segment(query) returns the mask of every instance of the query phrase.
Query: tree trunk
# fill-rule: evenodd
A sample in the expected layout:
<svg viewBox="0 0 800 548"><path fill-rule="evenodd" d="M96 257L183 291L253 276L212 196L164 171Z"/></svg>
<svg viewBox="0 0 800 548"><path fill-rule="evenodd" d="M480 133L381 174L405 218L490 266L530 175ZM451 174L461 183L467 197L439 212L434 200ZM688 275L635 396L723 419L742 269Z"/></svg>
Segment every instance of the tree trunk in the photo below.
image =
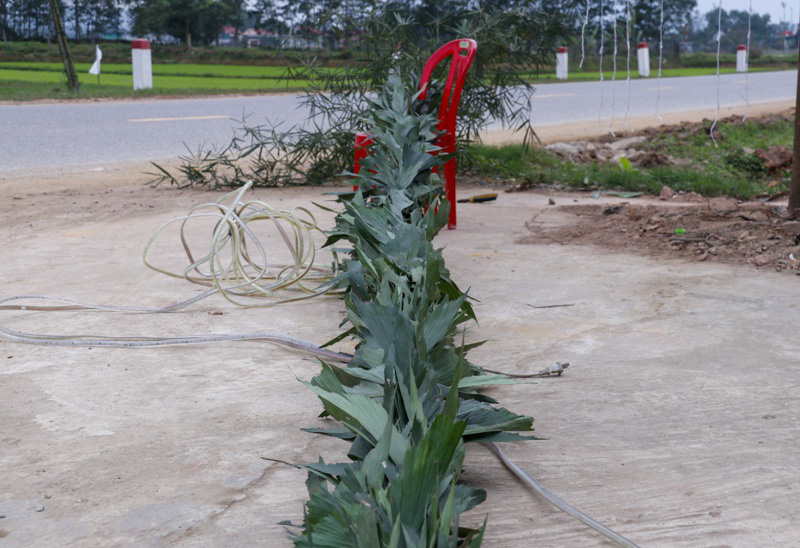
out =
<svg viewBox="0 0 800 548"><path fill-rule="evenodd" d="M188 22L188 18L186 23L185 30L185 42L188 50L191 51L192 49L192 40L189 23Z"/></svg>
<svg viewBox="0 0 800 548"><path fill-rule="evenodd" d="M80 27L79 14L80 8L79 1L75 0L73 5L74 13L75 32L75 36L76 44L80 39Z"/></svg>
<svg viewBox="0 0 800 548"><path fill-rule="evenodd" d="M788 211L790 215L800 214L800 118L797 117L800 110L800 71L798 77L795 113L795 127L791 183L789 199ZM800 67L800 54L799 52L798 64Z"/></svg>
<svg viewBox="0 0 800 548"><path fill-rule="evenodd" d="M69 49L58 6L58 0L50 0L51 15L53 20L54 28L66 74L68 87L74 93L78 93L80 86Z"/></svg>

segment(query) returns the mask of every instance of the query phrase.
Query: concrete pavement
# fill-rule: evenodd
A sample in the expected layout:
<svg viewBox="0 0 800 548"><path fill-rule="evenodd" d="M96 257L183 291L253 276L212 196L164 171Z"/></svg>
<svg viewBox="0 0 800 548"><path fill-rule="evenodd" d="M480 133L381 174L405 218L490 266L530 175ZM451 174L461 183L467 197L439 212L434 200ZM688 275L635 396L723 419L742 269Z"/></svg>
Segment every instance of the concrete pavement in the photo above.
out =
<svg viewBox="0 0 800 548"><path fill-rule="evenodd" d="M549 210L548 223L572 221L554 217L546 194L501 194L497 202L460 208L459 228L439 237L452 277L475 296L479 325L470 327L468 338L490 341L469 355L478 365L518 373L533 371L558 360L572 363L565 376L487 390L511 410L533 415L539 441L507 444L511 457L564 499L643 546L793 546L800 537L800 460L800 424L797 319L800 308L796 277L741 266L649 258L584 246L526 244L526 223L541 222L540 211ZM96 546L291 546L280 520L301 521L306 496L303 472L259 457L296 462L344 460L347 443L300 432L302 426L332 427L330 421L316 418L322 405L301 383L319 371L316 363L290 352L252 343L138 350L39 347L0 343L0 531L3 547ZM4 293L50 293L95 302L161 305L196 294L197 287L147 271L139 257L145 239L164 219L182 214L192 205L218 198L220 193L148 187L109 179L104 186L76 186L63 190L16 190L14 208L2 209L5 243L0 249L0 280ZM16 328L43 333L170 334L268 329L319 342L336 335L343 308L338 298L321 298L272 309L239 310L219 297L175 314L148 316L137 314L3 311L1 321ZM487 490L489 500L464 517L468 525L480 524L488 512L487 547L597 547L603 539L527 491L483 447L469 447L464 479ZM284 208L320 200L321 188L257 190L252 196ZM178 240L154 250L157 264L171 263L181 253ZM555 197L559 203L612 203L578 194ZM572 307L537 309L528 305L566 304ZM330 227L331 215L321 211L320 223ZM205 235L191 230L190 239Z"/></svg>

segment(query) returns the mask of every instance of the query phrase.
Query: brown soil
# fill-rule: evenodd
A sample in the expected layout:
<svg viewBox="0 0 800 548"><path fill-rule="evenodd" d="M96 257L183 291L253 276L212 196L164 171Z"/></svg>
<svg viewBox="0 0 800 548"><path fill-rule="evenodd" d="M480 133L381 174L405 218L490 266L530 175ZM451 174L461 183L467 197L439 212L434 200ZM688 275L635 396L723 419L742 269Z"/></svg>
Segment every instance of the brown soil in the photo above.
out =
<svg viewBox="0 0 800 548"><path fill-rule="evenodd" d="M588 124L584 122L575 122L536 127L537 136L543 144L579 140L603 139L608 135L606 120L599 124ZM732 117L740 117L747 114L749 119L766 114L784 113L794 107L794 100L750 104L749 110L745 105L721 108L721 118ZM714 117L714 110L709 108L675 113L664 113L661 117L664 126L695 124ZM662 132L664 127L654 126L654 116L629 117L627 128L614 128L617 138L641 134ZM482 143L492 145L499 145L522 142L524 135L512 129L488 131L481 135Z"/></svg>
<svg viewBox="0 0 800 548"><path fill-rule="evenodd" d="M631 132L630 135L640 135L650 138L665 134L677 134L687 137L695 135L699 133L708 134L713 124L713 119L705 118L690 122L671 123L647 127ZM777 102L763 106L771 105L775 108L759 108L748 112L747 122L755 122L765 126L781 122L794 121L794 107L782 108L784 102ZM742 115L736 114L720 117L717 123L718 126L727 125L740 125L746 122ZM606 134L596 140L600 142L609 143L619 139L619 137ZM715 129L715 138L719 141L724 140L723 136Z"/></svg>
<svg viewBox="0 0 800 548"><path fill-rule="evenodd" d="M521 238L520 243L591 244L614 250L627 250L654 256L680 257L697 261L750 264L759 268L800 273L800 221L785 219L785 208L759 203L738 203L728 199L715 199L699 204L639 205L630 203L593 205L569 205L552 208L525 224L532 234Z"/></svg>

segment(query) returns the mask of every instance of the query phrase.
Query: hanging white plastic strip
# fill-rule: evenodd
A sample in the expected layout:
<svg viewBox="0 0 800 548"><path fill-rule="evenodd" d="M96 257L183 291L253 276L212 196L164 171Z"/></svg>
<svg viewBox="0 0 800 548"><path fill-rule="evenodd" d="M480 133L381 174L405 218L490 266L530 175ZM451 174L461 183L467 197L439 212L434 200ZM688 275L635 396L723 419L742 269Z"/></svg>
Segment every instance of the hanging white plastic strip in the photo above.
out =
<svg viewBox="0 0 800 548"><path fill-rule="evenodd" d="M655 115L659 120L663 120L659 113L661 89L662 66L663 62L663 33L664 11L664 0L661 0L660 5L659 43L659 59L658 64L657 87L657 91Z"/></svg>
<svg viewBox="0 0 800 548"><path fill-rule="evenodd" d="M604 0L600 0L600 15L599 19L600 39L599 57L600 87L600 102L598 116L598 128L602 128L602 116L604 108L604 85L603 87L604 78L603 66L604 58Z"/></svg>
<svg viewBox="0 0 800 548"><path fill-rule="evenodd" d="M584 63L585 57L585 30L588 24L589 18L589 0L586 0L586 5L585 16L582 24L581 33L581 60L578 68L582 68Z"/></svg>
<svg viewBox="0 0 800 548"><path fill-rule="evenodd" d="M714 121L709 132L715 147L718 148L718 144L714 136L714 130L719 120L720 110L720 57L721 35L721 22L722 0L720 0L718 10L718 31L716 37L717 44L716 63L716 113Z"/></svg>
<svg viewBox="0 0 800 548"><path fill-rule="evenodd" d="M613 2L613 53L613 61L612 84L611 117L608 129L609 133L613 136L617 136L613 130L613 126L615 119L616 88L617 62L618 45L617 42L617 29L618 17L617 0L612 0Z"/></svg>
<svg viewBox="0 0 800 548"><path fill-rule="evenodd" d="M750 106L749 99L749 59L750 53L751 31L752 7L752 0L750 0L749 4L748 25L745 64L745 80L746 84L745 89L745 97L746 107L745 114L743 117L743 121L747 120L749 113Z"/></svg>
<svg viewBox="0 0 800 548"><path fill-rule="evenodd" d="M631 59L630 36L631 11L630 10L630 0L625 0L626 10L626 43L627 65L626 92L627 90L627 104L623 124L624 129L629 129L628 124L628 120L631 104Z"/></svg>

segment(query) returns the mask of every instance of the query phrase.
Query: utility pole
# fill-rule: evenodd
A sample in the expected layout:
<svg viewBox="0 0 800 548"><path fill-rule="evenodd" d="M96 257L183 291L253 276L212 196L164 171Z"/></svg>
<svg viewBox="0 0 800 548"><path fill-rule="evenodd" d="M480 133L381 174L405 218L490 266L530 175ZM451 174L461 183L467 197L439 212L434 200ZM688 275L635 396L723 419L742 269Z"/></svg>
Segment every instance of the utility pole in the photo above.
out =
<svg viewBox="0 0 800 548"><path fill-rule="evenodd" d="M787 48L787 44L786 40L788 23L787 25L786 20L786 2L781 2L783 9L782 25L783 27L783 49L785 55Z"/></svg>
<svg viewBox="0 0 800 548"><path fill-rule="evenodd" d="M796 96L794 142L792 168L791 184L789 194L788 212L790 216L800 215L800 118L797 117L800 112L800 70L798 70L798 80ZM800 69L800 49L798 55L798 69Z"/></svg>
<svg viewBox="0 0 800 548"><path fill-rule="evenodd" d="M68 87L74 93L78 93L80 86L73 62L68 46L67 40L58 6L58 0L50 0L51 15L54 23L55 32L66 74Z"/></svg>

